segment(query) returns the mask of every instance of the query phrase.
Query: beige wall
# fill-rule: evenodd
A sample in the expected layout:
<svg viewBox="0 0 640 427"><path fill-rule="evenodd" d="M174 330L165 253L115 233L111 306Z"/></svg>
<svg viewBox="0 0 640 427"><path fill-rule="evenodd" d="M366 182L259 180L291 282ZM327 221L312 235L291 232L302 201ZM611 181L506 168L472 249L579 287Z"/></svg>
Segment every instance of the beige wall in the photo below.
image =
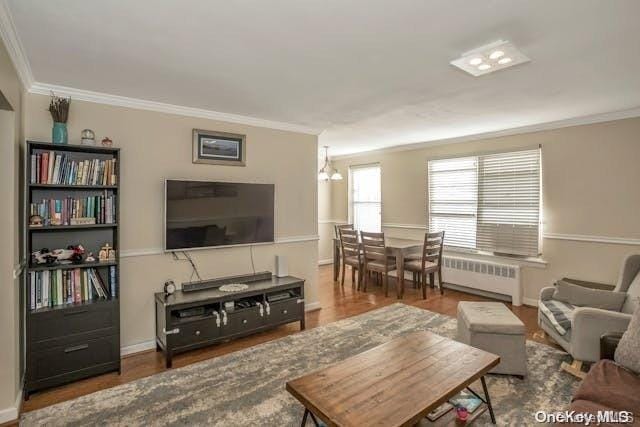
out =
<svg viewBox="0 0 640 427"><path fill-rule="evenodd" d="M331 198L333 182L318 181L318 232L320 238L318 242L319 260L322 263L329 262L332 258L332 251L331 240L333 236L333 229L334 225L332 216L331 215Z"/></svg>
<svg viewBox="0 0 640 427"><path fill-rule="evenodd" d="M580 235L640 239L640 223L638 215L640 211L640 169L638 162L640 158L640 118L632 119L460 143L439 145L411 150L374 153L334 160L334 165L345 172L350 165L379 162L382 169L383 224L425 225L427 221L426 205L427 161L431 158L471 154L486 151L507 150L542 145L543 191L544 234ZM536 299L541 288L564 276L611 282L615 280L621 261L625 254L640 251L639 246L577 241L544 238L543 257L548 263L546 268L524 267L523 274L525 297L531 300ZM339 220L348 218L347 180L332 185L332 218ZM383 228L388 235L409 236L421 238L423 230L393 226Z"/></svg>
<svg viewBox="0 0 640 427"><path fill-rule="evenodd" d="M18 216L19 194L19 140L21 132L21 100L23 90L4 45L0 41L0 90L11 105L13 111L0 110L0 243L0 296L0 323L2 327L0 331L0 371L0 422L6 421L5 417L12 417L19 387L19 282L13 278L13 271L19 263L19 235L17 231L19 220Z"/></svg>
<svg viewBox="0 0 640 427"><path fill-rule="evenodd" d="M93 129L98 139L108 135L117 147L121 147L121 253L123 257L121 271L121 345L128 346L153 340L155 331L152 293L161 291L164 281L171 278L180 283L190 280L189 263L173 261L171 256L159 253L162 246L163 196L164 178L212 180L239 182L274 183L276 187L276 239L299 238L305 241L254 246L256 270L273 270L275 254L288 255L290 274L306 279L306 304L317 302L316 286L318 253L317 234L316 136L302 134L92 103L72 101L69 122L70 142L77 143L83 128ZM247 134L247 167L218 166L192 163L191 138L193 128L197 128ZM214 277L251 272L250 252L248 247L192 251L192 255L203 277ZM24 133L28 139L50 140L51 120L46 110L49 97L29 94L25 103L26 124Z"/></svg>

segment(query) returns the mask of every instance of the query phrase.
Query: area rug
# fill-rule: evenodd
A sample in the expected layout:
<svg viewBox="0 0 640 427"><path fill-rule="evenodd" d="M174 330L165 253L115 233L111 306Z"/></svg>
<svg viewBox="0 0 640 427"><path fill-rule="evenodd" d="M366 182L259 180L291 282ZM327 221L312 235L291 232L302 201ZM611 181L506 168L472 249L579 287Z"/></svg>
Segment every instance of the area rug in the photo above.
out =
<svg viewBox="0 0 640 427"><path fill-rule="evenodd" d="M402 335L421 330L428 330L446 337L454 338L457 319L397 303L364 314L312 329L233 353L155 375L38 410L22 414L21 426L39 425L56 426L82 425L161 426L169 425L186 426L299 426L304 408L284 390L286 381L352 356ZM554 411L565 409L578 382L571 376L559 370L561 362L569 359L566 354L551 347L527 340L528 374L525 380L504 376L487 376L487 382L499 425L535 425L534 414L537 410ZM489 416L486 412L474 425L490 424Z"/></svg>

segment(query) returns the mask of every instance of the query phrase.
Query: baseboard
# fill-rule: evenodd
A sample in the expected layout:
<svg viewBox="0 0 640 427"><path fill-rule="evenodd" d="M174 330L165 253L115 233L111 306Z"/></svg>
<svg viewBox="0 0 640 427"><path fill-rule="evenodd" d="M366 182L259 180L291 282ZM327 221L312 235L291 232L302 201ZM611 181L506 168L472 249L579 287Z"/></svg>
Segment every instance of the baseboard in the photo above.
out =
<svg viewBox="0 0 640 427"><path fill-rule="evenodd" d="M539 306L538 305L538 300L536 299L529 298L523 297L522 301L524 305L535 307Z"/></svg>
<svg viewBox="0 0 640 427"><path fill-rule="evenodd" d="M121 347L121 356L123 356L155 349L156 344L155 339L153 340L147 341L127 346Z"/></svg>
<svg viewBox="0 0 640 427"><path fill-rule="evenodd" d="M313 311L321 309L321 306L319 302L312 302L314 303L305 304L305 312Z"/></svg>
<svg viewBox="0 0 640 427"><path fill-rule="evenodd" d="M323 259L325 260L320 260L318 261L318 265L326 265L333 264L333 259Z"/></svg>
<svg viewBox="0 0 640 427"><path fill-rule="evenodd" d="M121 347L121 356L125 356L155 349L156 345L155 339L127 346ZM321 306L319 302L312 302L314 303L305 304L305 312L313 311L321 309ZM2 411L0 411L0 423L4 422L1 419L2 415ZM6 412L12 408L9 408L5 410Z"/></svg>
<svg viewBox="0 0 640 427"><path fill-rule="evenodd" d="M18 420L23 397L23 391L24 390L20 389L17 396L15 401L14 406L3 409L0 409L0 424L12 422Z"/></svg>

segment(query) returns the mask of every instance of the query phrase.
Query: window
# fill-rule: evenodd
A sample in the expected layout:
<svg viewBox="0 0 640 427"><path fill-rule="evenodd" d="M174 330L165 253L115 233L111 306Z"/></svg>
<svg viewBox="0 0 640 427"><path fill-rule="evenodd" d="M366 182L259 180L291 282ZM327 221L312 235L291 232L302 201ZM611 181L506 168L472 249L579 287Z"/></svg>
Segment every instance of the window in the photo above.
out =
<svg viewBox="0 0 640 427"><path fill-rule="evenodd" d="M351 202L350 211L352 221L356 230L372 232L377 232L381 231L381 170L379 164L350 167L350 196Z"/></svg>
<svg viewBox="0 0 640 427"><path fill-rule="evenodd" d="M445 245L453 247L464 248L517 255L538 256L540 251L540 149L515 152L428 161L429 227L430 231L445 230Z"/></svg>

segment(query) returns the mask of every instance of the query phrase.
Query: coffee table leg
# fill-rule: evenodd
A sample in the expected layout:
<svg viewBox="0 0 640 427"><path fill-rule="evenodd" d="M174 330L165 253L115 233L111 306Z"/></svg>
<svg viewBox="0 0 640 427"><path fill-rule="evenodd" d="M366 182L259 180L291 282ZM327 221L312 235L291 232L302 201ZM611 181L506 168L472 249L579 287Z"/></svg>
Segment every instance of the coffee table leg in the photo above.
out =
<svg viewBox="0 0 640 427"><path fill-rule="evenodd" d="M491 402L490 397L487 386L486 387L485 377L483 376L482 375L481 380L481 381L483 389L484 396L485 394L486 403L488 407L492 423L496 425L496 421Z"/></svg>
<svg viewBox="0 0 640 427"><path fill-rule="evenodd" d="M301 425L301 427L305 427L306 425L308 415L309 416L310 416L316 427L319 427L319 424L313 413L311 412L306 408L305 409Z"/></svg>

